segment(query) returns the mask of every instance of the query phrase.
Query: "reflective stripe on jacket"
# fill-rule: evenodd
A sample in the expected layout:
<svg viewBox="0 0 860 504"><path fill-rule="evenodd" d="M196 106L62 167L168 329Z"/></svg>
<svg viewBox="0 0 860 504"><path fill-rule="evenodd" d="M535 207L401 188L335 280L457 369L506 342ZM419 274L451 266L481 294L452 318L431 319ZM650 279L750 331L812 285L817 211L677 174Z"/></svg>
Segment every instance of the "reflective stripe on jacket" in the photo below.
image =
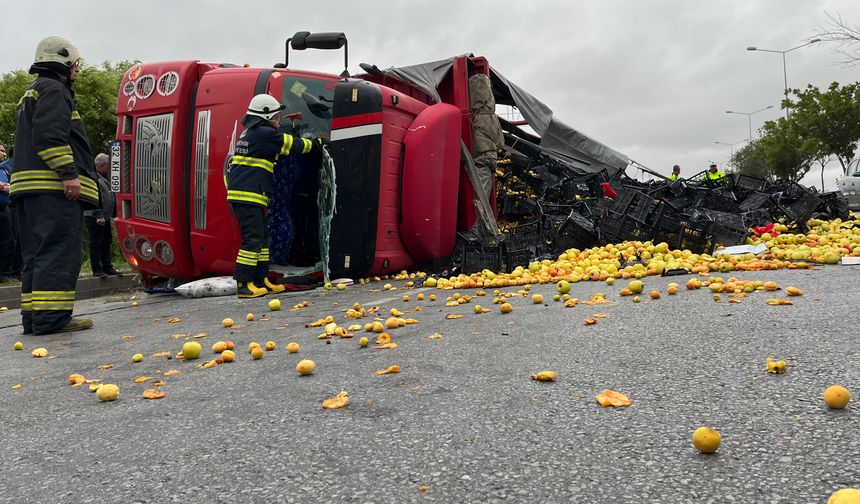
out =
<svg viewBox="0 0 860 504"><path fill-rule="evenodd" d="M43 76L37 79L24 93L18 103L16 112L15 167L11 181L10 197L14 199L31 194L55 194L64 198L63 181L79 178L81 189L80 201L93 206L99 206L99 191L95 180L96 174L88 138L76 106L73 92L60 81L54 78Z"/></svg>
<svg viewBox="0 0 860 504"><path fill-rule="evenodd" d="M315 151L316 145L313 141L280 132L269 123L263 123L244 130L239 137L233 157L226 173L227 201L268 206L268 194L272 192L274 168L281 157L296 154L305 154Z"/></svg>

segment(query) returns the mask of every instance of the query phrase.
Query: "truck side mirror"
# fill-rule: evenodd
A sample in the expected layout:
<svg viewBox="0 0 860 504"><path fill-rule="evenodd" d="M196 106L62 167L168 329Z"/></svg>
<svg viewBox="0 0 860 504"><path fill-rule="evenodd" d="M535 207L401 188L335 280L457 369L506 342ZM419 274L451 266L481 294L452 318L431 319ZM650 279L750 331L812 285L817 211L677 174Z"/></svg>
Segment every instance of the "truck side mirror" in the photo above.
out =
<svg viewBox="0 0 860 504"><path fill-rule="evenodd" d="M306 31L301 31L296 33L286 40L284 68L288 67L289 55L289 50L291 46L295 50L318 49L328 50L344 48L344 71L340 74L347 79L350 75L348 71L348 42L344 33L340 32L335 32L313 33Z"/></svg>

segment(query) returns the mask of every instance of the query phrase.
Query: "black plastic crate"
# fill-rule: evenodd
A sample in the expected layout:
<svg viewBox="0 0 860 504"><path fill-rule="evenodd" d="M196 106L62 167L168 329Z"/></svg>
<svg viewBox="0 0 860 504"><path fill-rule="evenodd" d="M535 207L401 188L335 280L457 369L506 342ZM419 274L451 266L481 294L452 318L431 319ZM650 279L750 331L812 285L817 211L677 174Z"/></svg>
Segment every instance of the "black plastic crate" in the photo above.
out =
<svg viewBox="0 0 860 504"><path fill-rule="evenodd" d="M767 209L756 209L758 210L753 210L740 214L745 228L764 226L770 224L773 220L770 211Z"/></svg>
<svg viewBox="0 0 860 504"><path fill-rule="evenodd" d="M537 246L540 242L541 238L541 220L537 219L530 222L520 224L508 230L504 235L504 242L516 249L533 246Z"/></svg>
<svg viewBox="0 0 860 504"><path fill-rule="evenodd" d="M509 273L519 266L527 267L532 260L536 257L536 252L533 248L513 249L508 249L508 247L504 247L504 264L503 268L505 272Z"/></svg>
<svg viewBox="0 0 860 504"><path fill-rule="evenodd" d="M539 212L537 204L534 200L522 196L510 195L506 195L500 198L499 211L500 215L516 216L535 215Z"/></svg>
<svg viewBox="0 0 860 504"><path fill-rule="evenodd" d="M824 218L829 219L839 218L845 220L849 218L850 212L847 200L844 194L840 191L833 191L820 194L821 203L817 209L817 211L822 213Z"/></svg>
<svg viewBox="0 0 860 504"><path fill-rule="evenodd" d="M782 199L778 204L781 211L804 232L806 231L806 223L821 203L821 200L813 194L808 193L793 202L785 204Z"/></svg>
<svg viewBox="0 0 860 504"><path fill-rule="evenodd" d="M767 180L737 173L733 175L733 183L735 188L741 189L747 191L763 191L767 185Z"/></svg>
<svg viewBox="0 0 860 504"><path fill-rule="evenodd" d="M626 212L628 208L641 193L638 189L625 186L623 186L617 190L617 195L613 200L612 204L610 207L610 211L618 214L622 214Z"/></svg>
<svg viewBox="0 0 860 504"><path fill-rule="evenodd" d="M721 245L726 247L731 246L744 244L748 235L747 229L739 229L724 225L716 221L711 227L710 230L714 247Z"/></svg>
<svg viewBox="0 0 860 504"><path fill-rule="evenodd" d="M627 216L619 216L611 215L602 218L598 226L598 236L600 241L604 243L612 243L626 241L646 241L650 239L652 234L651 228Z"/></svg>
<svg viewBox="0 0 860 504"><path fill-rule="evenodd" d="M596 245L597 241L597 233L592 220L573 211L564 222L555 230L555 234L551 238L552 244L555 249L559 251L567 250L572 248L583 249Z"/></svg>
<svg viewBox="0 0 860 504"><path fill-rule="evenodd" d="M661 203L657 211L657 217L655 220L655 225L656 229L666 232L678 232L683 225L685 220L684 216L671 206L665 203Z"/></svg>
<svg viewBox="0 0 860 504"><path fill-rule="evenodd" d="M737 202L731 192L716 189L707 192L701 203L702 207L718 211L731 212L736 211L737 207Z"/></svg>
<svg viewBox="0 0 860 504"><path fill-rule="evenodd" d="M688 196L682 195L677 197L669 196L664 196L661 200L666 204L670 206L674 209L679 211L687 209L691 207L694 200Z"/></svg>
<svg viewBox="0 0 860 504"><path fill-rule="evenodd" d="M713 248L713 238L710 230L713 224L712 222L702 221L687 221L679 235L678 242L676 248L683 250L688 249L696 253L710 252Z"/></svg>
<svg viewBox="0 0 860 504"><path fill-rule="evenodd" d="M646 224L648 223L648 219L655 205L655 200L643 194L637 198L635 203L628 208L627 215L628 216L640 223Z"/></svg>
<svg viewBox="0 0 860 504"><path fill-rule="evenodd" d="M741 215L737 213L724 212L712 210L706 210L704 213L708 218L718 224L735 229L746 229Z"/></svg>
<svg viewBox="0 0 860 504"><path fill-rule="evenodd" d="M753 192L748 194L738 205L738 209L742 212L750 211L768 207L772 205L773 201L770 194L762 192Z"/></svg>
<svg viewBox="0 0 860 504"><path fill-rule="evenodd" d="M479 272L486 269L496 272L501 271L504 246L500 243L494 245L486 244L479 242L460 239L460 268L463 273L469 274Z"/></svg>

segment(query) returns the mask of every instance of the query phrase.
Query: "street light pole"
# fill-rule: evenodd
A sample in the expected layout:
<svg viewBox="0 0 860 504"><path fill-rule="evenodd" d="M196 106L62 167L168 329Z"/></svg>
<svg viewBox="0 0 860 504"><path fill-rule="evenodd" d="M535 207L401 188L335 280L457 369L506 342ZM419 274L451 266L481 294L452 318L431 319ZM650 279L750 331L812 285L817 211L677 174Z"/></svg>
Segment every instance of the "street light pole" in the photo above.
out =
<svg viewBox="0 0 860 504"><path fill-rule="evenodd" d="M773 106L771 105L755 111L751 112L739 112L728 110L725 112L728 114L747 115L748 117L749 136L748 140L751 144L752 139L751 116L757 113L773 108Z"/></svg>
<svg viewBox="0 0 860 504"><path fill-rule="evenodd" d="M821 41L821 38L816 38L805 43L784 51L776 50L763 49L752 46L747 47L747 51L753 51L777 53L782 54L784 74L784 94L785 100L788 100L787 70L786 63L786 53L790 52L795 50ZM788 118L790 113L788 107L786 107L786 118Z"/></svg>
<svg viewBox="0 0 860 504"><path fill-rule="evenodd" d="M734 145L737 145L741 143L746 142L746 140L740 140L740 141L732 143L717 141L714 142L715 144L726 145L730 147L730 160L734 158L733 149Z"/></svg>

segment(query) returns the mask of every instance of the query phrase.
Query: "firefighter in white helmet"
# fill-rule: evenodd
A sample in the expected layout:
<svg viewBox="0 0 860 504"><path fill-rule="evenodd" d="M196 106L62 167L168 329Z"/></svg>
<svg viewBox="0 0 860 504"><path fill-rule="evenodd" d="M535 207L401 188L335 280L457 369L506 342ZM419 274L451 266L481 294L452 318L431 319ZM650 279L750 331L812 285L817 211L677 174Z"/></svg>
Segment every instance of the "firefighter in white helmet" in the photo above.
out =
<svg viewBox="0 0 860 504"><path fill-rule="evenodd" d="M100 200L92 154L88 138L76 107L72 86L77 76L81 60L78 50L65 38L49 37L39 42L30 72L39 76L26 90L16 106L15 167L11 180L10 197L15 202L20 233L24 266L22 273L21 308L24 333L37 335L82 330L93 326L90 319L72 318L76 284L80 270L82 249L83 212L85 208L98 208Z"/></svg>
<svg viewBox="0 0 860 504"><path fill-rule="evenodd" d="M293 136L279 131L279 114L285 107L269 94L259 94L253 97L241 121L245 128L239 137L226 175L227 199L239 224L242 240L236 259L234 277L237 282L239 298L251 298L284 291L284 286L269 281L269 230L267 220L269 196L272 190L275 169L281 157L298 154L307 154L318 151L322 143L321 139L311 140Z"/></svg>

